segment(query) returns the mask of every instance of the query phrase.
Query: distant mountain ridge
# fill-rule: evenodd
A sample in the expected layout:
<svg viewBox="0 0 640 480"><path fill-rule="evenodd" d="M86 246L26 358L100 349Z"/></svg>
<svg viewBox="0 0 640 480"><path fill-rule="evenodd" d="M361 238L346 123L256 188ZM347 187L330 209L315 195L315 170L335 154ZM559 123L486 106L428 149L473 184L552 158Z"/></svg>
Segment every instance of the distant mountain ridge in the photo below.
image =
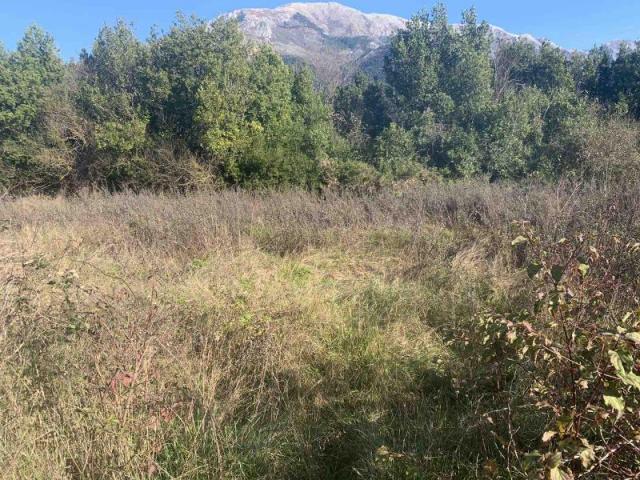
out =
<svg viewBox="0 0 640 480"><path fill-rule="evenodd" d="M614 57L618 55L621 49L624 48L633 50L638 48L638 42L634 41L624 40L618 40L612 41L607 43L603 45Z"/></svg>
<svg viewBox="0 0 640 480"><path fill-rule="evenodd" d="M380 74L391 36L404 27L408 20L394 15L363 12L334 2L320 3L292 3L275 8L250 8L236 10L222 16L236 19L244 33L257 42L271 44L289 63L303 63L313 68L320 82L326 85L335 86L350 78L355 72L362 70L375 76ZM494 48L500 43L522 40L539 47L545 41L528 34L513 34L499 27L491 25L494 41ZM612 42L608 48L616 55L621 45L629 42Z"/></svg>
<svg viewBox="0 0 640 480"><path fill-rule="evenodd" d="M226 15L239 19L242 26L250 33L264 40L273 40L278 39L279 29L306 27L317 31L327 36L336 37L352 37L365 36L375 38L387 37L392 35L399 29L405 26L406 20L400 17L385 14L365 13L353 8L334 2L324 3L292 3L275 8L252 8L236 10Z"/></svg>
<svg viewBox="0 0 640 480"><path fill-rule="evenodd" d="M384 57L383 50L388 44L390 37L405 26L406 20L397 16L380 14L368 14L337 3L293 3L272 9L264 8L255 8L236 10L224 16L237 19L241 28L248 37L258 42L271 44L290 63L303 63L311 66L322 83L331 85L341 83L356 71L362 68L373 72L380 69Z"/></svg>

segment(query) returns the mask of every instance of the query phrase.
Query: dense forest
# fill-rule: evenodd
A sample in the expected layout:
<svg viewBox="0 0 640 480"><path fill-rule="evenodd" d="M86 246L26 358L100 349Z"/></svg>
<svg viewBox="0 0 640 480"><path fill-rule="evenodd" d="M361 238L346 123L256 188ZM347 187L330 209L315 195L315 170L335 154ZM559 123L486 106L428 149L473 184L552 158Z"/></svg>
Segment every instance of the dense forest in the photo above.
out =
<svg viewBox="0 0 640 480"><path fill-rule="evenodd" d="M585 54L569 54L546 42L540 49L526 42L507 42L492 50L489 25L479 21L473 9L464 13L461 25L452 27L442 5L417 15L392 40L382 79L359 75L328 97L315 91L313 75L307 69L289 67L272 49L247 42L234 21L221 19L211 22L180 16L168 32L153 32L146 41L140 41L125 21L100 30L90 51L82 51L78 60L63 62L52 37L37 27L29 28L13 53L0 49L0 189L7 193L72 191L86 185L118 190L129 188L187 190L208 186L274 187L293 186L315 189L327 186L370 187L407 178L458 178L482 175L492 179L553 178L566 175L615 175L637 164L640 105L640 51L624 48L616 57L602 47Z"/></svg>

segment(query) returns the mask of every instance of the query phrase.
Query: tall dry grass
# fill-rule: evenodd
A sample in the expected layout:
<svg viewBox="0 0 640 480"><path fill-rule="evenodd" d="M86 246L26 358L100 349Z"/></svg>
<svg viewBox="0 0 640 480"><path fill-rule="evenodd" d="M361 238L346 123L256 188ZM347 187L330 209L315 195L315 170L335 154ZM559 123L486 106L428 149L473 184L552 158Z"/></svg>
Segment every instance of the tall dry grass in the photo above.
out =
<svg viewBox="0 0 640 480"><path fill-rule="evenodd" d="M527 220L548 238L559 238L592 225L638 233L639 189L616 190L568 185L499 186L473 182L398 189L365 196L341 194L218 192L187 195L85 193L71 198L28 197L0 202L0 466L4 478L79 479L110 478L227 479L478 478L487 459L500 459L500 444L477 420L484 393L465 387L469 364L448 342L448 333L488 307L499 309L525 301L526 284L516 269L510 242L518 221Z"/></svg>

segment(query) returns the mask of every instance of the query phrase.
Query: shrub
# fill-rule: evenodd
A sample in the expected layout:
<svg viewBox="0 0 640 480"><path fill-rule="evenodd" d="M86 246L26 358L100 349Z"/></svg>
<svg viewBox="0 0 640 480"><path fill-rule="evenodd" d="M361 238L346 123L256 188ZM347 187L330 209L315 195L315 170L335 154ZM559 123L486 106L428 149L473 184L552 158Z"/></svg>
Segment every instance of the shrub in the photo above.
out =
<svg viewBox="0 0 640 480"><path fill-rule="evenodd" d="M375 191L380 185L380 175L376 169L371 165L367 163L353 160L343 161L336 161L332 160L323 163L322 167L323 171L323 181L326 186L331 187L342 187L350 190L363 191Z"/></svg>
<svg viewBox="0 0 640 480"><path fill-rule="evenodd" d="M493 433L504 440L504 447L516 468L528 473L542 473L553 479L569 479L575 475L614 478L630 478L640 470L640 326L638 295L640 263L640 245L610 234L586 236L582 235L552 243L538 237L530 227L514 240L515 258L525 269L532 283L532 299L528 308L503 314L494 312L481 316L477 325L465 340L488 368L485 372L500 391L495 398L506 407L488 417L496 426ZM496 422L495 415L504 415L503 422Z"/></svg>
<svg viewBox="0 0 640 480"><path fill-rule="evenodd" d="M633 177L640 178L640 130L637 123L617 116L606 116L599 119L596 124L589 128L584 129L585 146L580 154L582 168L588 177L596 178L604 183L615 182Z"/></svg>

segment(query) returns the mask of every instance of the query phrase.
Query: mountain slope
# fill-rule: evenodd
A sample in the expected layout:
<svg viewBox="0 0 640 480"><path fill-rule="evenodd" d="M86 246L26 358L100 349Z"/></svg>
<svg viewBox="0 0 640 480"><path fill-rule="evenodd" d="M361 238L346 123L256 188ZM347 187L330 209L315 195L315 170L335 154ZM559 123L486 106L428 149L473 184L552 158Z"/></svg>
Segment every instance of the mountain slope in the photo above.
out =
<svg viewBox="0 0 640 480"><path fill-rule="evenodd" d="M227 13L224 17L237 19L241 28L248 37L258 42L270 44L291 63L303 63L312 67L315 71L319 81L330 88L343 82L359 70L364 70L373 75L380 75L390 37L405 26L406 20L400 17L383 14L367 13L336 3L294 3L273 9L263 8L242 9ZM543 42L530 35L514 35L498 27L491 26L495 43L521 39L538 46Z"/></svg>
<svg viewBox="0 0 640 480"><path fill-rule="evenodd" d="M248 37L256 41L270 44L291 63L301 62L307 64L313 68L321 82L329 85L341 83L382 48L387 45L390 37L405 25L406 20L391 15L367 14L337 3L295 3L272 9L249 9L237 10L225 16L237 19L242 29Z"/></svg>

